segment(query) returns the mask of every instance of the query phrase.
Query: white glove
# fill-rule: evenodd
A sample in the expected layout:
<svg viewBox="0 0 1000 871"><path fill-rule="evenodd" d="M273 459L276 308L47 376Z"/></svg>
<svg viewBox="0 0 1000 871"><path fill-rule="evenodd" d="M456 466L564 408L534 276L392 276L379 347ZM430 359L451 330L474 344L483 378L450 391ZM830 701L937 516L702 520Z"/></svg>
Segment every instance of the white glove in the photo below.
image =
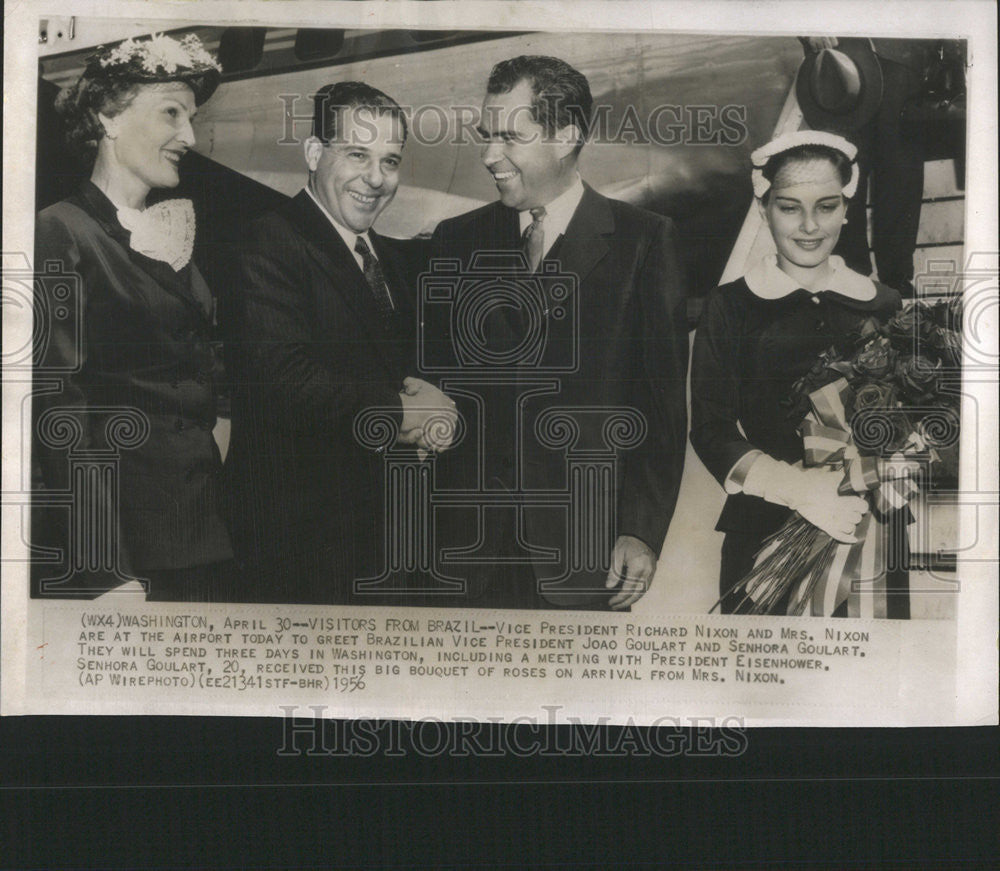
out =
<svg viewBox="0 0 1000 871"><path fill-rule="evenodd" d="M857 540L854 535L857 525L869 508L867 500L855 495L842 496L837 491L842 479L842 474L824 468L806 469L798 465L791 465L763 454L753 462L742 488L745 494L762 497L767 501L786 506L796 511L806 520L840 542L853 543Z"/></svg>

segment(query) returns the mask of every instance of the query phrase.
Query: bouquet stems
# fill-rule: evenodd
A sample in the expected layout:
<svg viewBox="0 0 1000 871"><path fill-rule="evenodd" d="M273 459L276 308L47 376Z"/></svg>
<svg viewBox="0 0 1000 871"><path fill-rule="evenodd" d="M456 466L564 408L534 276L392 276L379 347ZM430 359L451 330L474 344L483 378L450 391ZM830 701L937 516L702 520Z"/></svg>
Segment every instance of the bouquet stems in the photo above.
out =
<svg viewBox="0 0 1000 871"><path fill-rule="evenodd" d="M797 597L797 605L791 613L798 615L803 613L816 586L829 566L837 544L831 537L804 519L797 513L793 513L781 528L766 539L756 556L759 560L752 570L728 590L713 606L709 613L713 612L727 597L742 592L742 597L734 609L735 613L758 614L772 614L794 585L804 583L803 594Z"/></svg>

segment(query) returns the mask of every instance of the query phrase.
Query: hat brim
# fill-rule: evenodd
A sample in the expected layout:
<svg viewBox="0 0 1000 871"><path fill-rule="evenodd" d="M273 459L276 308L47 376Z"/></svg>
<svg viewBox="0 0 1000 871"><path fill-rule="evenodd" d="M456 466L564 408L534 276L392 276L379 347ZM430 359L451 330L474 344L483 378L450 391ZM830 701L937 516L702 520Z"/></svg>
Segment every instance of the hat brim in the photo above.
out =
<svg viewBox="0 0 1000 871"><path fill-rule="evenodd" d="M857 101L851 109L842 113L831 112L817 103L809 83L815 73L820 52L810 52L801 63L796 77L796 96L806 122L811 128L836 132L850 132L865 126L875 115L882 100L883 82L882 71L878 59L867 40L846 38L839 40L836 49L849 57L857 67L860 79L860 90Z"/></svg>
<svg viewBox="0 0 1000 871"><path fill-rule="evenodd" d="M212 96L221 82L221 72L213 68L180 70L170 74L141 72L133 69L108 71L92 64L83 75L94 78L98 77L137 84L160 84L174 82L181 82L188 85L194 93L196 105L200 106Z"/></svg>
<svg viewBox="0 0 1000 871"><path fill-rule="evenodd" d="M153 75L146 77L134 77L137 82L148 83L182 82L193 89L196 105L200 106L212 96L221 82L221 73L213 68L205 70L198 70L180 71L169 76Z"/></svg>

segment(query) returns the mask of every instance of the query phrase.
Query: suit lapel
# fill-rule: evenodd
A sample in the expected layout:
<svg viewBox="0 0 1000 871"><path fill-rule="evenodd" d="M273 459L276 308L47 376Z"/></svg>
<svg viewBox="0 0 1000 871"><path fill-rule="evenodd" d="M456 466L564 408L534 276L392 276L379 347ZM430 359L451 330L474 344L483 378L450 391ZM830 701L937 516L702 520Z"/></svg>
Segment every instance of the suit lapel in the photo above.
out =
<svg viewBox="0 0 1000 871"><path fill-rule="evenodd" d="M123 247L131 262L152 278L160 288L179 299L186 305L193 308L204 318L212 318L213 297L207 287L194 272L190 262L177 273L166 263L152 259L132 249L130 245L130 234L119 223L115 206L92 182L86 181L78 193L78 204L102 226L105 231ZM148 306L153 303L141 287L134 287L136 291L142 294ZM196 290L193 285L196 279L200 282Z"/></svg>
<svg viewBox="0 0 1000 871"><path fill-rule="evenodd" d="M307 249L330 279L331 290L339 294L350 309L367 324L380 317L373 295L353 254L308 193L303 190L286 207L288 215L301 236L309 243Z"/></svg>
<svg viewBox="0 0 1000 871"><path fill-rule="evenodd" d="M614 232L614 219L607 201L585 184L584 194L559 244L557 253L562 271L575 274L580 284L609 251L608 239Z"/></svg>
<svg viewBox="0 0 1000 871"><path fill-rule="evenodd" d="M513 250L520 251L522 247L520 226L518 212L497 202L495 205L497 209L497 213L493 219L496 230L496 237L499 241L498 247L503 250Z"/></svg>
<svg viewBox="0 0 1000 871"><path fill-rule="evenodd" d="M133 262L153 277L162 288L188 305L196 308L203 317L210 318L212 314L213 302L210 292L202 280L195 289L195 277L192 261L185 265L180 271L176 272L167 263L155 260L128 249Z"/></svg>
<svg viewBox="0 0 1000 871"><path fill-rule="evenodd" d="M407 287L408 281L402 265L392 251L388 249L382 237L373 230L369 230L369 236L376 256L380 264L391 294L397 315L402 313L412 308L413 288Z"/></svg>
<svg viewBox="0 0 1000 871"><path fill-rule="evenodd" d="M492 211L489 215L485 227L485 238L475 240L474 254L476 250L494 250L520 252L522 248L520 224L517 211L497 201L492 204ZM510 306L503 306L500 310L500 318L506 326L508 335L494 338L503 346L511 345L522 334L526 326L526 311ZM470 268L471 259L465 264L465 268Z"/></svg>
<svg viewBox="0 0 1000 871"><path fill-rule="evenodd" d="M564 269L571 270L582 280L609 251L608 237L614 233L614 220L612 212L605 199L594 191L589 185L584 184L584 194L557 248L550 253L550 257L558 257ZM483 237L473 240L475 250L521 250L521 235L517 210L506 207L496 200L483 223Z"/></svg>

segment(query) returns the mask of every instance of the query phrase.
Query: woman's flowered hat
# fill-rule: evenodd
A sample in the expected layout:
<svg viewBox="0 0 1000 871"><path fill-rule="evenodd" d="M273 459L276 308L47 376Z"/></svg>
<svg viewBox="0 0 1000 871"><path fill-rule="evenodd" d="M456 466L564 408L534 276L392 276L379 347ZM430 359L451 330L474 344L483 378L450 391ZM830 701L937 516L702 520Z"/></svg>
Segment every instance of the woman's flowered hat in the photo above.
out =
<svg viewBox="0 0 1000 871"><path fill-rule="evenodd" d="M162 33L146 37L130 38L114 46L102 46L90 58L84 75L89 78L101 78L140 83L154 83L180 81L189 85L195 93L196 105L201 105L213 94L221 79L222 68L214 56L206 50L197 35L190 33L178 41Z"/></svg>

